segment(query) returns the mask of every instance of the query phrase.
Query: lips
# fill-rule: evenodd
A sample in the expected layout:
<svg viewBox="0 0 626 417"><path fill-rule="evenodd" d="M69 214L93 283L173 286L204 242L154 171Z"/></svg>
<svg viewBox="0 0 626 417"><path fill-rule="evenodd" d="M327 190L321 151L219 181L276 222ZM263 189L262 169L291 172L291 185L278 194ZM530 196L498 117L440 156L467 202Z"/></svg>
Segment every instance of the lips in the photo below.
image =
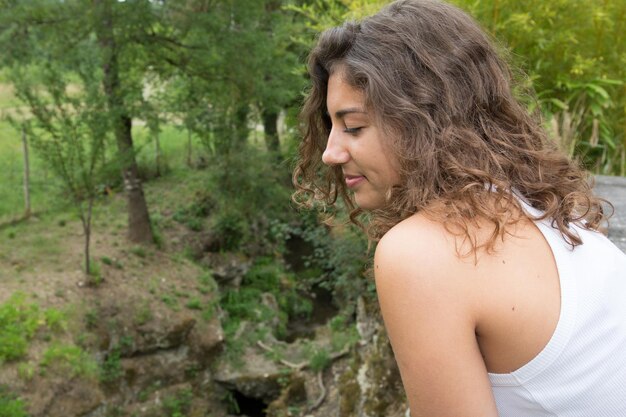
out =
<svg viewBox="0 0 626 417"><path fill-rule="evenodd" d="M357 186L366 179L364 176L356 175L350 175L344 174L345 181L348 188L353 188Z"/></svg>

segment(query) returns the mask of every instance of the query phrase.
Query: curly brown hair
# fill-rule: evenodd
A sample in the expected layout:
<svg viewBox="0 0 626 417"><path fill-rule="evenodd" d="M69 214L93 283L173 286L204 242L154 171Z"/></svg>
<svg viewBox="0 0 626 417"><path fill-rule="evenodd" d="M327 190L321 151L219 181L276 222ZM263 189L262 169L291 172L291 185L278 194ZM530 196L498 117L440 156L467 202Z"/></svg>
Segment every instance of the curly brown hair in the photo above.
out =
<svg viewBox="0 0 626 417"><path fill-rule="evenodd" d="M567 225L574 223L589 229L597 229L606 216L602 209L603 200L593 196L586 172L577 164L567 158L548 138L537 115L530 115L512 92L513 78L507 62L500 57L491 40L473 19L456 7L433 0L398 0L360 22L349 22L323 32L309 57L308 69L312 85L302 110L303 139L299 148L299 158L293 174L295 201L310 206L317 202L332 206L341 195L355 222L361 212L346 189L340 166L324 167L321 161L331 127L326 105L329 76L339 67L347 83L363 92L366 106L384 133L385 145L399 161L401 184L390 189L386 206L371 212L368 230L370 237L376 240L397 223L419 211L444 223L449 230L467 239L474 255L479 248L493 249L497 239L502 238L521 217L521 202L511 196L512 191L544 214L538 219L550 218L571 246L581 244L580 237ZM487 241L476 242L473 231L481 217L494 225L493 232Z"/></svg>

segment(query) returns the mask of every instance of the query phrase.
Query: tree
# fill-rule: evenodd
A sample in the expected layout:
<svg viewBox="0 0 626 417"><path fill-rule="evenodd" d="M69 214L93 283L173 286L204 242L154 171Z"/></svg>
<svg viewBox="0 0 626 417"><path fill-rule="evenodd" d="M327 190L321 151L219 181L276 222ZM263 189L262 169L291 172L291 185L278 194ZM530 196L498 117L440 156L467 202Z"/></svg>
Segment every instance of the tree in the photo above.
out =
<svg viewBox="0 0 626 417"><path fill-rule="evenodd" d="M133 39L144 39L154 25L151 1L144 0L126 4L111 0L94 0L90 2L83 0L35 0L27 2L4 0L2 13L0 17L0 45L2 49L3 63L17 68L32 65L45 69L50 62L69 74L96 61L99 67L93 68L100 84L100 92L107 98L105 108L96 110L104 113L110 120L110 125L115 138L128 204L128 237L133 242L152 242L152 234L147 206L138 172L132 136L132 120L142 104L143 75L149 70L144 49ZM40 95L39 100L43 100L43 90L38 90L35 85L25 86L25 77L21 82L22 88L29 88L33 95ZM82 78L71 80L80 92L87 87ZM90 54L80 53L89 50Z"/></svg>
<svg viewBox="0 0 626 417"><path fill-rule="evenodd" d="M21 130L23 152L24 170L24 178L23 182L25 207L24 214L24 218L29 218L32 213L31 207L30 190L30 163L28 142L27 137L26 130L23 126Z"/></svg>
<svg viewBox="0 0 626 417"><path fill-rule="evenodd" d="M102 163L108 128L104 103L99 92L99 80L93 76L98 72L92 67L86 66L72 75L80 77L84 90L77 94L68 89L69 82L68 71L53 64L41 67L13 67L9 78L15 83L17 96L28 104L31 115L11 119L12 123L30 137L33 147L59 177L78 212L85 238L84 247L85 272L88 276L92 272L90 250L91 224L94 202L99 194L99 185L102 184L105 167Z"/></svg>
<svg viewBox="0 0 626 417"><path fill-rule="evenodd" d="M116 27L121 29L122 34L129 35L124 30L133 23L135 15L128 16L123 13L115 13L114 7L120 7L118 2L114 0L94 0L93 4L92 23L95 28L97 43L100 50L104 92L107 98L108 112L112 120L113 129L121 162L124 185L128 200L128 238L134 242L152 242L153 238L148 210L136 161L134 151L132 133L132 117L125 93L120 74L120 44L116 38L115 31ZM139 81L135 80L134 85L129 86L141 90L141 86L136 85ZM126 21L122 21L123 17L131 17Z"/></svg>

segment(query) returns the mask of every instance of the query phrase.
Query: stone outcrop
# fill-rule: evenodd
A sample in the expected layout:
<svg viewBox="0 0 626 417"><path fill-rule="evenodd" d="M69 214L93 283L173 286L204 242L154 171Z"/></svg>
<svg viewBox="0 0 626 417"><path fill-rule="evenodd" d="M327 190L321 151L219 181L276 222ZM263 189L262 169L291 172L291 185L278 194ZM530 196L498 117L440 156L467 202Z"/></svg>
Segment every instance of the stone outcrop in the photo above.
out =
<svg viewBox="0 0 626 417"><path fill-rule="evenodd" d="M614 208L614 215L609 219L608 237L621 249L626 253L626 177L596 176L594 188L596 194L606 199L611 202Z"/></svg>

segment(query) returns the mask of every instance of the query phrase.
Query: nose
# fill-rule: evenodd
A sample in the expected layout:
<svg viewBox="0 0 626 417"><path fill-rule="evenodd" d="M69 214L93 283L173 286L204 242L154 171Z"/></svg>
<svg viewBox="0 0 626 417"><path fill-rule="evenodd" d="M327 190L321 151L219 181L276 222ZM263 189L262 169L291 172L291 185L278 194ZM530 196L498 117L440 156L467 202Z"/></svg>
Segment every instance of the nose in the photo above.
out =
<svg viewBox="0 0 626 417"><path fill-rule="evenodd" d="M330 166L335 165L339 165L347 163L350 158L350 154L343 143L342 139L338 133L334 128L330 132L327 143L325 151L323 152L322 159L323 163Z"/></svg>

